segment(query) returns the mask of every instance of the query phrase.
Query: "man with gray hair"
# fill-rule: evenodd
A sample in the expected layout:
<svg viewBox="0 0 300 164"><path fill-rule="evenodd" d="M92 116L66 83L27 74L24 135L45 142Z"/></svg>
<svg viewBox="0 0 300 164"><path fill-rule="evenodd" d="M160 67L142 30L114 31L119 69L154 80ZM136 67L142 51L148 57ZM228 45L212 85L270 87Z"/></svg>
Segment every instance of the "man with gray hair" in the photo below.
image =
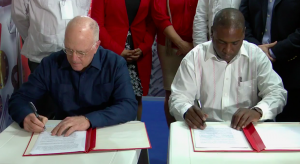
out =
<svg viewBox="0 0 300 164"><path fill-rule="evenodd" d="M88 17L77 16L68 23L65 34L64 46L63 50L54 53L43 59L40 65L29 77L28 82L24 83L20 89L12 95L9 104L9 112L14 121L15 121L28 132L41 132L48 119L40 115L38 119L33 112L29 103L34 102L46 93L50 94L59 108L55 111L55 119L62 120L52 132L52 135L62 135L65 130L65 137L76 131L85 130L89 128L101 127L113 125L133 120L136 118L137 110L137 102L135 98L130 79L126 61L120 56L109 50L103 49L100 45L98 24L92 19ZM38 112L43 109L37 109Z"/></svg>
<svg viewBox="0 0 300 164"><path fill-rule="evenodd" d="M283 87L282 80L272 68L272 64L262 50L254 44L244 41L245 33L245 21L243 15L239 10L231 8L227 8L218 12L214 19L211 34L212 41L207 42L200 44L187 54L183 59L171 86L170 109L171 114L173 114L177 120L184 120L192 128L197 128L204 129L206 126L205 121L226 121L231 122L231 127L238 130L243 128L252 122L263 121L276 118L274 117L281 112L286 102L287 92ZM195 99L199 106L193 104Z"/></svg>

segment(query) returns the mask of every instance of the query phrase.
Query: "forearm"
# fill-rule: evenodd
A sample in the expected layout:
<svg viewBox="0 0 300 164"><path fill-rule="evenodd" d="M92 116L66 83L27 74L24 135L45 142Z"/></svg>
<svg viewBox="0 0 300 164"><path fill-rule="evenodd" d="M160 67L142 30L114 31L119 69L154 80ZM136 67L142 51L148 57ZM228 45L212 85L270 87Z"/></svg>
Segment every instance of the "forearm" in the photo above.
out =
<svg viewBox="0 0 300 164"><path fill-rule="evenodd" d="M208 11L209 1L207 0L199 0L197 6L196 13L194 18L193 27L193 43L194 47L198 45L207 41L208 25Z"/></svg>
<svg viewBox="0 0 300 164"><path fill-rule="evenodd" d="M12 20L13 20L16 26L16 27L22 38L24 40L27 38L28 34L29 25L30 25L28 16L26 15L30 13L26 13L30 5L25 2L17 0L13 0L12 2L11 13Z"/></svg>
<svg viewBox="0 0 300 164"><path fill-rule="evenodd" d="M184 42L184 40L182 40L182 39L177 33L172 25L171 25L167 27L166 27L164 31L164 33L168 39L170 39L172 43L173 43L179 48L183 47L182 46L182 42Z"/></svg>

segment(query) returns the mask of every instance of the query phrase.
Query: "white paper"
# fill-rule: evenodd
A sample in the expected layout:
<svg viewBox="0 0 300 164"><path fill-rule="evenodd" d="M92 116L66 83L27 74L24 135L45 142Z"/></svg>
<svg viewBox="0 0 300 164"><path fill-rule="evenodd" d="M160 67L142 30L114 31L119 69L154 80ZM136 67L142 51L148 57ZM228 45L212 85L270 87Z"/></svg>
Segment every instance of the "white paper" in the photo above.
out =
<svg viewBox="0 0 300 164"><path fill-rule="evenodd" d="M62 19L67 20L73 19L74 18L73 13L72 1L70 0L62 0L61 2L60 0L60 5L62 17Z"/></svg>
<svg viewBox="0 0 300 164"><path fill-rule="evenodd" d="M262 126L264 127L257 126L255 127L262 140L266 147L266 149L270 149L293 148L300 148L300 127L298 126L292 126L279 125L275 126L268 126L270 127Z"/></svg>
<svg viewBox="0 0 300 164"><path fill-rule="evenodd" d="M47 131L42 132L39 136L33 148L30 153L31 154L44 154L63 153L70 152L85 151L86 131L79 131L73 132L70 136L66 137L62 136L51 136L51 131L47 130Z"/></svg>
<svg viewBox="0 0 300 164"><path fill-rule="evenodd" d="M195 147L202 148L248 148L249 146L245 136L242 131L239 131L226 126L219 126L215 127L211 126L207 126L204 130L197 129L193 129L194 135Z"/></svg>

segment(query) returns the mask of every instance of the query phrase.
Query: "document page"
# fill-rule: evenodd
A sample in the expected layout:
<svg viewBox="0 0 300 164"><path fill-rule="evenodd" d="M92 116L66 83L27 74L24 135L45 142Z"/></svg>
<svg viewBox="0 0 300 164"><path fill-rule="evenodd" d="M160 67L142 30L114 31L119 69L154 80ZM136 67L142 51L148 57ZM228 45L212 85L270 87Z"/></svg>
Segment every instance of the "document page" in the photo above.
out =
<svg viewBox="0 0 300 164"><path fill-rule="evenodd" d="M46 154L63 153L72 152L85 151L86 135L86 131L78 131L73 133L69 136L68 137L60 136L52 136L51 134L51 130L57 125L52 125L48 124L45 131L39 134L37 141L36 141L34 146L30 153L31 154L33 155L38 154Z"/></svg>
<svg viewBox="0 0 300 164"><path fill-rule="evenodd" d="M249 144L245 136L242 131L235 130L228 126L208 126L203 130L197 129L193 129L194 133L194 135L195 147L202 148L248 148Z"/></svg>
<svg viewBox="0 0 300 164"><path fill-rule="evenodd" d="M270 125L266 124L260 124L262 125L258 125L255 127L262 140L266 147L266 149L300 149L300 127L299 125L279 124Z"/></svg>

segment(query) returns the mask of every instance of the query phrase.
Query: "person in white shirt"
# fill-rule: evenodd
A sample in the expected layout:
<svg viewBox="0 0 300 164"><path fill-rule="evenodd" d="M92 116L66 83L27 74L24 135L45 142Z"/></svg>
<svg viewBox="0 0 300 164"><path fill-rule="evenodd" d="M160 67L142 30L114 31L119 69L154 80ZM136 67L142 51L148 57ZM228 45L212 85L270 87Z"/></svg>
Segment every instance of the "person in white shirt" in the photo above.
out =
<svg viewBox="0 0 300 164"><path fill-rule="evenodd" d="M25 55L29 60L28 62L31 72L36 68L43 58L50 55L51 53L56 52L62 49L64 41L64 35L66 27L69 21L73 18L80 15L82 16L87 14L90 6L91 0L12 0L12 18L24 42L21 52L21 54Z"/></svg>
<svg viewBox="0 0 300 164"><path fill-rule="evenodd" d="M193 43L194 47L211 39L210 37L211 35L211 28L215 14L222 9L227 8L234 8L238 9L240 5L241 1L242 0L199 0L197 5L196 12L194 19L193 28Z"/></svg>
<svg viewBox="0 0 300 164"><path fill-rule="evenodd" d="M171 86L171 94L169 102L171 115L177 120L185 120L190 127L204 129L206 126L205 121L231 121L231 127L238 130L246 126L251 122L261 121L274 119L277 114L281 112L286 102L287 96L287 92L283 87L282 80L272 68L272 64L261 49L255 45L244 40L245 34L245 21L243 15L239 10L231 8L227 8L218 12L214 19L212 30L212 41L206 42L197 46L191 51L186 56L181 63ZM194 100L199 100L202 105L202 109L193 104Z"/></svg>

